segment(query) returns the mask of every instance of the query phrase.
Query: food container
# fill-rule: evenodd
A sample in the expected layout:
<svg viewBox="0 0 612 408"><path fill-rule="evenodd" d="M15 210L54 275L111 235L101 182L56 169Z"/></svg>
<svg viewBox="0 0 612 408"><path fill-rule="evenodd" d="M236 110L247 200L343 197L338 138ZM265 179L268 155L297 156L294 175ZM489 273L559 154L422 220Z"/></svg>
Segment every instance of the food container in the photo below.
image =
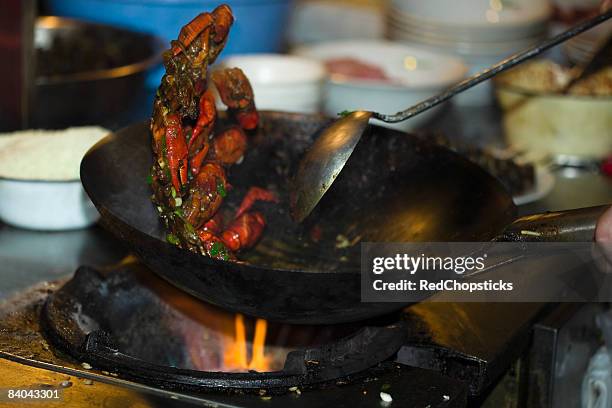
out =
<svg viewBox="0 0 612 408"><path fill-rule="evenodd" d="M98 127L76 127L58 131L40 130L26 130L0 135L0 219L6 223L21 228L49 231L69 230L83 228L95 223L99 217L97 211L85 193L79 177L80 161L87 150L107 134L108 130Z"/></svg>
<svg viewBox="0 0 612 408"><path fill-rule="evenodd" d="M257 54L255 55L239 55L231 57L223 61L223 65L229 67L239 67L245 72L253 88L257 109L273 110L306 113L316 113L320 109L322 86L326 76L325 66L317 60L294 56L277 54Z"/></svg>
<svg viewBox="0 0 612 408"><path fill-rule="evenodd" d="M292 0L227 0L223 1L213 0L46 0L47 5L52 14L74 17L126 27L143 32L154 33L169 42L177 37L182 25L189 21L202 12L211 11L222 3L228 4L232 9L236 19L229 39L223 54L263 52L279 52L283 45L284 33L292 3Z"/></svg>
<svg viewBox="0 0 612 408"><path fill-rule="evenodd" d="M562 94L546 90L529 90L517 86L510 81L496 80L496 95L503 112L503 126L508 144L516 150L523 151L531 158L535 160L549 157L560 163L585 162L602 159L612 152L612 95L594 95ZM534 64L523 69L538 69ZM543 77L540 85L547 79ZM532 72L534 76L539 72Z"/></svg>
<svg viewBox="0 0 612 408"><path fill-rule="evenodd" d="M22 228L46 231L53 231L77 229L84 228L93 224L98 220L99 214L85 193L79 179L66 181L24 180L0 178L0 219L8 224Z"/></svg>
<svg viewBox="0 0 612 408"><path fill-rule="evenodd" d="M37 18L35 33L35 45L39 53L39 57L44 56L39 70L43 71L35 79L34 108L31 113L30 126L38 128L62 128L70 126L93 124L97 125L118 126L125 122L130 113L143 111L141 105L146 97L144 93L147 74L161 63L161 54L163 47L161 40L153 36L100 24L96 24L70 19L49 16ZM66 68L62 61L79 64L70 72L55 73L49 66L54 65L62 69ZM96 53L103 54L101 60L112 53L112 62L106 62L110 66L100 67L100 59L87 59ZM90 62L78 61L79 57Z"/></svg>
<svg viewBox="0 0 612 408"><path fill-rule="evenodd" d="M295 54L324 61L347 58L362 62L382 70L388 78L384 80L376 79L366 79L342 75L331 74L325 84L323 109L326 114L335 117L342 111L363 109L386 113L394 113L407 108L439 92L462 79L467 72L467 68L460 59L440 53L426 51L415 47L384 41L341 41L325 43L296 49ZM429 110L406 121L395 124L390 124L374 121L380 125L406 131L420 126L432 118L440 107Z"/></svg>

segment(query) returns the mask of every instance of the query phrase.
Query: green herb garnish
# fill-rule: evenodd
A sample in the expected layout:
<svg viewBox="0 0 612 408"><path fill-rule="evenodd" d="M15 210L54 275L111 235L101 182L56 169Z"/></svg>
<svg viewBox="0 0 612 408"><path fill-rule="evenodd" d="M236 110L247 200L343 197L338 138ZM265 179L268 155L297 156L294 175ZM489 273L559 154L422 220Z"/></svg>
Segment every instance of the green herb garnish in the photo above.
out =
<svg viewBox="0 0 612 408"><path fill-rule="evenodd" d="M345 110L343 111L339 113L338 112L338 116L343 117L345 117L352 113L352 111Z"/></svg>
<svg viewBox="0 0 612 408"><path fill-rule="evenodd" d="M185 221L184 226L186 231L190 234L196 234L196 233L195 229L189 222Z"/></svg>
<svg viewBox="0 0 612 408"><path fill-rule="evenodd" d="M219 242L214 242L211 247L210 252L210 254L211 256L215 256L219 254L223 247L223 244Z"/></svg>
<svg viewBox="0 0 612 408"><path fill-rule="evenodd" d="M171 187L171 194L172 198L176 198L177 193L174 187Z"/></svg>
<svg viewBox="0 0 612 408"><path fill-rule="evenodd" d="M228 260L229 258L228 250L227 249L223 243L218 241L213 243L209 252L210 256L214 257L218 255L220 255L223 260Z"/></svg>
<svg viewBox="0 0 612 408"><path fill-rule="evenodd" d="M219 195L223 198L225 198L227 194L225 187L222 180L218 178L217 179L217 191Z"/></svg>
<svg viewBox="0 0 612 408"><path fill-rule="evenodd" d="M153 182L153 178L152 174L148 174L146 180L147 184L151 185Z"/></svg>
<svg viewBox="0 0 612 408"><path fill-rule="evenodd" d="M162 147L162 152L163 156L166 156L167 152L167 148L166 139L165 135L161 137Z"/></svg>
<svg viewBox="0 0 612 408"><path fill-rule="evenodd" d="M184 215L183 210L180 208L178 208L174 210L174 214L177 215L177 216L182 218ZM193 228L192 226L191 228Z"/></svg>
<svg viewBox="0 0 612 408"><path fill-rule="evenodd" d="M168 233L166 237L167 242L174 245L178 245L180 241L176 235Z"/></svg>

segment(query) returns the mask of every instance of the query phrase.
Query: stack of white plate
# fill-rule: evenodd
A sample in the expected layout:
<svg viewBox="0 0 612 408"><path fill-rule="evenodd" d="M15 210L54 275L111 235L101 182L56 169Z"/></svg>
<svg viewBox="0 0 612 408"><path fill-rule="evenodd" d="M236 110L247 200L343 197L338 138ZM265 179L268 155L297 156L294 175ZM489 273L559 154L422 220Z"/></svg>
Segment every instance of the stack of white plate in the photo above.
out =
<svg viewBox="0 0 612 408"><path fill-rule="evenodd" d="M608 37L608 36L612 34L612 21L608 21L598 26L585 32L569 40L564 46L564 50L569 60L575 63L584 63L590 60L593 55Z"/></svg>
<svg viewBox="0 0 612 408"><path fill-rule="evenodd" d="M387 16L387 37L395 41L407 42L433 49L454 53L462 57L470 66L472 73L476 73L509 55L526 48L547 37L548 23L552 10L548 0L463 0L459 1L443 0L390 0ZM460 95L459 102L466 104L488 104L491 99L490 84L485 83L465 95Z"/></svg>

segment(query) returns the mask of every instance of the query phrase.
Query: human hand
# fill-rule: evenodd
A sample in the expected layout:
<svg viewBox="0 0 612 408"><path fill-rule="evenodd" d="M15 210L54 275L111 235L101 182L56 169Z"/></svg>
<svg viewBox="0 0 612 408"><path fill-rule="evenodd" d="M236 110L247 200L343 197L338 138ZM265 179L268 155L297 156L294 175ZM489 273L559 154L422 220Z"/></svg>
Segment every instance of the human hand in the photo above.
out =
<svg viewBox="0 0 612 408"><path fill-rule="evenodd" d="M612 205L600 217L596 225L595 240L602 251L604 256L607 260L610 265L612 265Z"/></svg>
<svg viewBox="0 0 612 408"><path fill-rule="evenodd" d="M600 217L597 223L595 237L596 241L601 243L612 242L612 205Z"/></svg>

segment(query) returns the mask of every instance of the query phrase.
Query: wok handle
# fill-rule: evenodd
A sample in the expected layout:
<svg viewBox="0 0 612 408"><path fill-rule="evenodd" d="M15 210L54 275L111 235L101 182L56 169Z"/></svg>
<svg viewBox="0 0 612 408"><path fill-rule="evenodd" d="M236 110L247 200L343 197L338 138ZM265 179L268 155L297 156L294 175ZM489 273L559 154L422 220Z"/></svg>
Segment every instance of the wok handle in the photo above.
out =
<svg viewBox="0 0 612 408"><path fill-rule="evenodd" d="M562 241L585 242L589 242L594 240L595 228L598 219L611 204L570 210L529 215L521 217L517 219L505 229L503 233L494 239L495 241L546 242L558 242Z"/></svg>

